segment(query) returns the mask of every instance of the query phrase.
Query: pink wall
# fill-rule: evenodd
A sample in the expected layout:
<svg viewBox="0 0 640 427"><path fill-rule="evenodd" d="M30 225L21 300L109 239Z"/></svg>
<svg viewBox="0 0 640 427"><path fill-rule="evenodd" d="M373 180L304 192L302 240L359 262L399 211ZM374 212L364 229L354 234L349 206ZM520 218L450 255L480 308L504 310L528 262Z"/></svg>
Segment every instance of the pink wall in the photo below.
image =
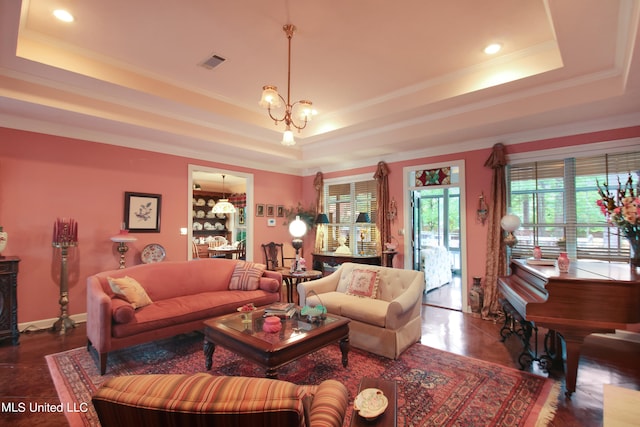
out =
<svg viewBox="0 0 640 427"><path fill-rule="evenodd" d="M109 237L117 232L123 217L123 196L125 191L162 194L161 233L136 233L137 240L127 254L127 265L140 263L140 251L147 243L160 243L167 249L167 260L183 260L187 258L187 237L179 234L179 227L186 227L190 218L185 218L187 210L188 163L254 174L255 202L294 207L300 200L306 208L315 201L314 176L300 177L245 168L28 132L0 128L0 224L9 234L9 244L3 255L16 255L21 258L18 289L19 323L25 323L59 316L57 265L51 245L52 224L57 217L72 217L78 222L80 244L70 260L70 314L85 313L85 279L91 274L117 267L119 255ZM475 214L478 197L482 191L490 198L491 171L483 166L491 150L484 149L460 153L389 163L390 194L397 200L399 218L392 226L402 251L405 240L396 233L403 225L402 168L409 166L464 159L466 163L468 270L469 277L484 274L486 227L476 223ZM506 146L509 154L640 136L640 126L536 141ZM254 260L262 260L261 243L271 241L289 242L291 238L280 217L275 227L267 227L267 218L255 218ZM325 174L325 179L364 173L374 174L375 166ZM305 254L309 257L313 247L313 239L305 239ZM401 266L404 253L400 253L396 264Z"/></svg>
<svg viewBox="0 0 640 427"><path fill-rule="evenodd" d="M59 316L59 260L54 261L54 252L51 245L53 223L57 217L73 218L78 222L79 246L70 253L69 314L86 313L85 278L96 272L117 268L119 255L109 237L117 233L123 220L124 191L162 194L161 233L136 233L137 241L131 245L126 257L127 265L140 264L140 250L150 243L159 243L165 247L168 260L187 260L187 237L179 234L180 227L186 227L190 218L185 218L187 211L188 163L254 173L254 190L257 203L283 204L288 207L297 203L301 187L301 177L249 169L65 138L0 128L0 224L9 235L8 247L2 255L15 255L21 258L18 282L18 323L25 323ZM281 223L274 227L266 227L266 219L255 218L254 260L263 259L259 244L269 240L285 241L291 237Z"/></svg>

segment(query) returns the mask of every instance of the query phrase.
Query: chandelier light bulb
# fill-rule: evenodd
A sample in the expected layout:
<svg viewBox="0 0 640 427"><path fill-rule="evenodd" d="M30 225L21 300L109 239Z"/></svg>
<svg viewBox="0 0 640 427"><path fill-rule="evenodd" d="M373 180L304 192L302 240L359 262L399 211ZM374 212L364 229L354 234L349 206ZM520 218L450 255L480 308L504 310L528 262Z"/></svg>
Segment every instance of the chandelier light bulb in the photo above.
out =
<svg viewBox="0 0 640 427"><path fill-rule="evenodd" d="M292 146L296 143L292 132L288 126L287 128L283 134L282 145L288 146Z"/></svg>

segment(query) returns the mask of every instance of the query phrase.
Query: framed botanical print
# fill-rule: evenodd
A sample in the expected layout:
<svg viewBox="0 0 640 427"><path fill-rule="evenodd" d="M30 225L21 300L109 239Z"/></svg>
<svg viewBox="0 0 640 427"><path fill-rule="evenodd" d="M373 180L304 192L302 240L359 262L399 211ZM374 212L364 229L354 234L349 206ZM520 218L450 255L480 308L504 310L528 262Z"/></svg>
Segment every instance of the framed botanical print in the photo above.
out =
<svg viewBox="0 0 640 427"><path fill-rule="evenodd" d="M131 232L160 232L161 195L157 194L125 192L124 209L124 221L125 229Z"/></svg>

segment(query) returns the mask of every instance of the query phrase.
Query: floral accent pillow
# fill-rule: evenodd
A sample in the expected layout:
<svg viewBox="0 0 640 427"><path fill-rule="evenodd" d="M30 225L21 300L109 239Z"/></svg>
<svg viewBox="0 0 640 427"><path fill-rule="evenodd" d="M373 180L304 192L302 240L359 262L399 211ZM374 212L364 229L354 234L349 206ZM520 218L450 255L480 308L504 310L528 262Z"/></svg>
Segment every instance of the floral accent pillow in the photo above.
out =
<svg viewBox="0 0 640 427"><path fill-rule="evenodd" d="M131 304L134 309L137 308L143 307L152 303L152 301L147 294L143 287L133 278L127 276L120 278L114 278L108 277L107 280L112 290L116 296L125 300Z"/></svg>
<svg viewBox="0 0 640 427"><path fill-rule="evenodd" d="M260 280L266 268L265 264L261 264L243 261L238 261L235 267L230 280L229 287L230 290L256 290L259 288Z"/></svg>
<svg viewBox="0 0 640 427"><path fill-rule="evenodd" d="M365 269L354 269L352 272L351 279L348 285L345 293L348 295L352 295L364 298L369 298L376 299L379 280L377 271Z"/></svg>

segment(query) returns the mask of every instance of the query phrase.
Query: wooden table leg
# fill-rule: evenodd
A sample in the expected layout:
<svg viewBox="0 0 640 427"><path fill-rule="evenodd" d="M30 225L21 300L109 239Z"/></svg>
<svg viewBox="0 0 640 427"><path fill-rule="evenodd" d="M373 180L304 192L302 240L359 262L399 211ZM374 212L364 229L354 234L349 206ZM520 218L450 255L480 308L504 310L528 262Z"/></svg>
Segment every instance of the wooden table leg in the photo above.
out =
<svg viewBox="0 0 640 427"><path fill-rule="evenodd" d="M349 338L347 337L343 339L341 339L339 344L342 355L342 363L345 368L348 366L348 354L350 347Z"/></svg>
<svg viewBox="0 0 640 427"><path fill-rule="evenodd" d="M210 370L212 367L212 360L213 354L215 350L215 343L208 341L205 337L203 349L205 358L205 364L206 370Z"/></svg>

